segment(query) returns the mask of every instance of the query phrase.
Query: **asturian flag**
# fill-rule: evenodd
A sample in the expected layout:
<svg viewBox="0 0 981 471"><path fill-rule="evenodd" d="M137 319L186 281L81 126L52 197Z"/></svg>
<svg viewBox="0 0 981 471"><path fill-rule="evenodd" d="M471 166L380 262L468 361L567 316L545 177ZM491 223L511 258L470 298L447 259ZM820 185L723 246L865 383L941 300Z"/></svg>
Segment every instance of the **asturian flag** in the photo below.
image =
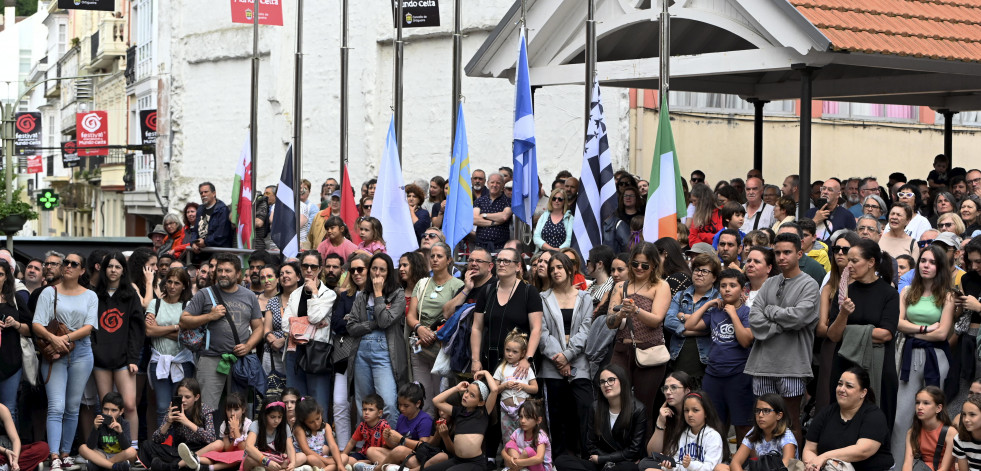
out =
<svg viewBox="0 0 981 471"><path fill-rule="evenodd" d="M298 235L296 230L297 222L296 208L294 206L294 170L292 144L287 151L284 166L276 193L276 200L273 221L271 225L271 237L273 241L280 249L285 258L297 257L299 246Z"/></svg>
<svg viewBox="0 0 981 471"><path fill-rule="evenodd" d="M392 258L397 260L402 254L413 251L419 248L406 197L401 165L399 158L393 115L388 132L374 197L372 215L381 222L383 230L382 236L386 243L386 251Z"/></svg>
<svg viewBox="0 0 981 471"><path fill-rule="evenodd" d="M594 247L602 244L603 221L615 213L618 205L617 194L600 94L599 82L595 79L593 89L588 131L587 132L580 181L580 192L576 204L576 216L573 223L572 247L582 254L581 260L588 258L589 251Z"/></svg>
<svg viewBox="0 0 981 471"><path fill-rule="evenodd" d="M242 149L233 184L230 213L232 225L236 227L236 247L242 249L251 249L252 228L254 219L253 215L252 200L253 190L251 186L252 174L250 143L248 138Z"/></svg>
<svg viewBox="0 0 981 471"><path fill-rule="evenodd" d="M458 107L458 117L450 171L449 188L443 225L443 232L450 247L454 247L471 232L474 220L472 190L470 180L470 169L468 145L465 128L462 102Z"/></svg>
<svg viewBox="0 0 981 471"><path fill-rule="evenodd" d="M513 214L528 225L532 225L533 214L538 202L539 189L538 180L536 145L534 126L534 115L527 58L527 47L523 29L520 38L520 45L517 66L513 142L513 179L512 208Z"/></svg>
<svg viewBox="0 0 981 471"><path fill-rule="evenodd" d="M657 137L649 183L649 196L645 214L644 239L652 242L663 237L677 238L678 217L687 213L677 155L671 129L667 97L662 95Z"/></svg>

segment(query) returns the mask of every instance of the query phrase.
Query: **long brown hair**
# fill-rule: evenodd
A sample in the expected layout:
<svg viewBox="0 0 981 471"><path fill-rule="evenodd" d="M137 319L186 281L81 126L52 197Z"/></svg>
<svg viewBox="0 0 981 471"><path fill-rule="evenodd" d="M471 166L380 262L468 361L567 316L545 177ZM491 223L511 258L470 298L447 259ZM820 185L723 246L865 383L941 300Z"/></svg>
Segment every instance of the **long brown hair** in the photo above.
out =
<svg viewBox="0 0 981 471"><path fill-rule="evenodd" d="M919 256L922 260L923 255L927 253L932 253L935 259L937 273L930 288L933 298L933 302L936 307L942 309L944 305L948 300L952 293L953 282L946 252L941 248L935 245L931 245L920 252ZM912 269L914 272L913 278L906 293L905 300L908 306L914 305L920 301L924 291L924 281L920 274L919 263L918 259L916 264Z"/></svg>
<svg viewBox="0 0 981 471"><path fill-rule="evenodd" d="M348 273L338 291L345 293L349 296L354 296L359 289L355 283L354 283L352 274ZM366 272L366 284L368 283L367 279L367 275L369 268L370 257L363 253L353 253L347 261L348 270L350 270L351 261L360 260L364 265Z"/></svg>
<svg viewBox="0 0 981 471"><path fill-rule="evenodd" d="M936 386L929 385L920 389L916 395L918 395L922 392L928 393L936 404L941 406L941 409L937 415L937 419L941 422L943 426L951 426L951 420L946 410L945 397L943 390ZM914 413L913 422L910 431L910 444L912 448L912 453L915 458L921 458L920 441L920 434L922 430L922 422L916 418ZM936 450L935 453L940 452L940 450Z"/></svg>
<svg viewBox="0 0 981 471"><path fill-rule="evenodd" d="M979 443L974 438L971 432L967 430L963 423L964 417L963 409L957 426L958 434L958 438L973 443ZM981 410L981 394L968 394L965 404L969 403Z"/></svg>

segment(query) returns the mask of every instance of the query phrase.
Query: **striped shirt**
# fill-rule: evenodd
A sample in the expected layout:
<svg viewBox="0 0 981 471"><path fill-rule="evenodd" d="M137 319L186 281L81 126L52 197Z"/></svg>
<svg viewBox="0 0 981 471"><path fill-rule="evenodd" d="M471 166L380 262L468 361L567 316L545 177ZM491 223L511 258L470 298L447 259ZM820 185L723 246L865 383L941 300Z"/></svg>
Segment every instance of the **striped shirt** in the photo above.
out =
<svg viewBox="0 0 981 471"><path fill-rule="evenodd" d="M955 459L967 459L970 470L981 470L981 443L963 440L959 436L954 439L953 455Z"/></svg>

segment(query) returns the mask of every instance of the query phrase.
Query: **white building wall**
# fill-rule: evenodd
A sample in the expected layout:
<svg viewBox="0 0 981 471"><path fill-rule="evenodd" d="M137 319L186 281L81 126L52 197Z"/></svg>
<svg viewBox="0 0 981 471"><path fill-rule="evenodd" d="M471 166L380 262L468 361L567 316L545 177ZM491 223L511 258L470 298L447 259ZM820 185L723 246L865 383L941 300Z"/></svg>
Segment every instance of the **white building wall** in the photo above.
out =
<svg viewBox="0 0 981 471"><path fill-rule="evenodd" d="M161 36L170 34L169 54L161 68L170 70L169 86L161 90L161 102L168 101L172 121L171 208L182 207L187 200L197 200L197 184L208 179L217 185L219 197L227 202L238 156L248 137L252 26L231 24L229 2L199 2L188 0L161 2ZM403 168L406 181L449 175L451 104L452 1L441 3L441 28L406 29L404 104ZM379 2L350 2L350 16L349 149L351 178L356 184L376 174L392 112L392 20L390 10ZM317 187L326 177L338 177L339 79L340 12L338 2L304 2L304 175ZM295 2L284 2L285 27L260 26L259 143L258 187L278 181L285 151L292 134L293 64L295 41ZM511 163L514 87L508 81L463 77L463 93L472 168L494 169ZM536 127L542 180L547 186L558 169L568 169L578 175L582 157L584 94L582 86L544 88L536 93ZM465 65L513 2L506 0L465 2L463 55ZM616 166L626 162L628 147L628 98L625 90L603 89L606 117Z"/></svg>

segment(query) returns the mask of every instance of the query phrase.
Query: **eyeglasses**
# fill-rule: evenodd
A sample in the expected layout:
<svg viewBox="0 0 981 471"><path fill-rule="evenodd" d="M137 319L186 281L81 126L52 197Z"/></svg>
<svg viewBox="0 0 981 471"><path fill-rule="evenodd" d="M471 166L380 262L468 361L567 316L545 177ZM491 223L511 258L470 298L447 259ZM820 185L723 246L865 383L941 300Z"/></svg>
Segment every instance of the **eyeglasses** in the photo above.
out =
<svg viewBox="0 0 981 471"><path fill-rule="evenodd" d="M833 254L845 254L849 251L850 247L840 246L832 246L831 250Z"/></svg>
<svg viewBox="0 0 981 471"><path fill-rule="evenodd" d="M615 384L618 378L614 377L610 377L608 378L599 380L599 384L601 387L604 386L611 386Z"/></svg>
<svg viewBox="0 0 981 471"><path fill-rule="evenodd" d="M650 264L646 262L632 261L631 266L636 269L648 270L652 267L651 266Z"/></svg>
<svg viewBox="0 0 981 471"><path fill-rule="evenodd" d="M869 210L874 209L881 209L881 207L877 204L864 204L863 207L863 209Z"/></svg>
<svg viewBox="0 0 981 471"><path fill-rule="evenodd" d="M754 414L757 415L761 415L761 414L765 416L770 414L774 412L774 409L770 408L755 408L754 410Z"/></svg>
<svg viewBox="0 0 981 471"><path fill-rule="evenodd" d="M43 266L47 268L61 266L62 264L62 262L45 262L44 261Z"/></svg>
<svg viewBox="0 0 981 471"><path fill-rule="evenodd" d="M301 264L301 267L306 270L312 270L310 271L316 270L320 268L320 264Z"/></svg>
<svg viewBox="0 0 981 471"><path fill-rule="evenodd" d="M510 259L503 259L500 258L496 259L496 265L504 267L509 266L512 264L518 263L517 261Z"/></svg>
<svg viewBox="0 0 981 471"><path fill-rule="evenodd" d="M910 192L898 192L897 195L898 197L903 198L912 198L915 196L914 193Z"/></svg>
<svg viewBox="0 0 981 471"><path fill-rule="evenodd" d="M692 271L693 275L702 276L704 276L712 273L711 270L704 268L699 268Z"/></svg>
<svg viewBox="0 0 981 471"><path fill-rule="evenodd" d="M366 267L352 267L348 270L353 274L361 274L365 272L366 271Z"/></svg>
<svg viewBox="0 0 981 471"><path fill-rule="evenodd" d="M872 226L858 226L857 231L857 232L862 233L868 232L869 233L874 233L877 229L876 227Z"/></svg>
<svg viewBox="0 0 981 471"><path fill-rule="evenodd" d="M946 228L950 228L954 226L954 223L950 222L945 222L941 223L938 223L938 228L942 228L940 229Z"/></svg>
<svg viewBox="0 0 981 471"><path fill-rule="evenodd" d="M664 385L661 389L662 392L666 393L672 391L676 391L681 389L683 388L679 385Z"/></svg>
<svg viewBox="0 0 981 471"><path fill-rule="evenodd" d="M918 241L917 244L920 249L921 249L925 248L929 246L933 243L935 239L927 239L929 240Z"/></svg>
<svg viewBox="0 0 981 471"><path fill-rule="evenodd" d="M66 260L64 263L66 267L73 268L77 268L81 266L81 263L77 261L70 261Z"/></svg>
<svg viewBox="0 0 981 471"><path fill-rule="evenodd" d="M552 200L554 202L564 202L565 200L564 198L560 197L553 197Z"/></svg>
<svg viewBox="0 0 981 471"><path fill-rule="evenodd" d="M966 182L972 186L981 183L981 178L974 178L976 179L966 180Z"/></svg>
<svg viewBox="0 0 981 471"><path fill-rule="evenodd" d="M476 259L470 258L472 259L468 259L469 263L484 264L489 264L494 263L490 260L486 260Z"/></svg>

